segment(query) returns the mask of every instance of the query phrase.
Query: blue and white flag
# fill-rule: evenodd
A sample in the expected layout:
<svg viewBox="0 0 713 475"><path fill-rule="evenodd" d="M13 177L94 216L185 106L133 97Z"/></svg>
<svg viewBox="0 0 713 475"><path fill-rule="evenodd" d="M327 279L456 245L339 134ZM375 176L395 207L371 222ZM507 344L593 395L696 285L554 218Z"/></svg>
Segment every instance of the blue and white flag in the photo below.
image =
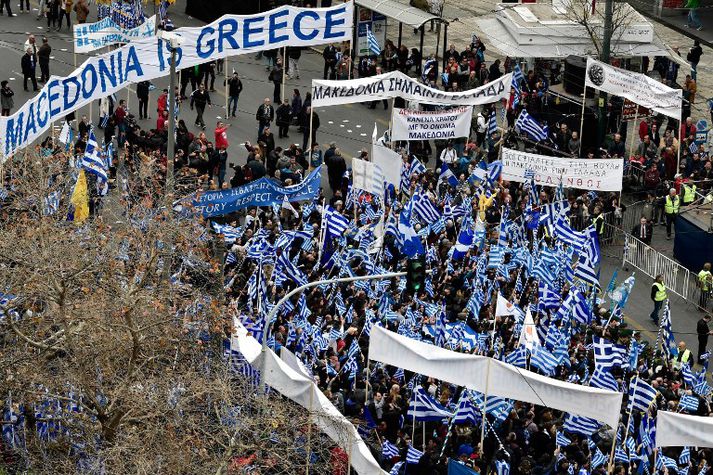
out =
<svg viewBox="0 0 713 475"><path fill-rule="evenodd" d="M82 161L82 167L89 172L93 174L97 177L97 188L101 196L105 196L108 191L108 167L102 155L102 152L96 140L93 129L90 130L85 150L85 154Z"/></svg>
<svg viewBox="0 0 713 475"><path fill-rule="evenodd" d="M448 164L444 163L442 166L437 185L438 188L444 182L453 187L456 187L458 184L458 179L451 170Z"/></svg>
<svg viewBox="0 0 713 475"><path fill-rule="evenodd" d="M420 254L425 254L425 250L421 241L414 229L410 221L413 204L411 200L401 212L399 217L398 226L399 238L402 244L402 252L408 257L413 257Z"/></svg>
<svg viewBox="0 0 713 475"><path fill-rule="evenodd" d="M381 52L381 48L379 44L377 39L369 27L367 25L367 38L369 50L372 55L378 56Z"/></svg>
<svg viewBox="0 0 713 475"><path fill-rule="evenodd" d="M685 410L691 414L693 414L698 410L699 402L698 398L695 396L685 394L680 398L679 403L679 409Z"/></svg>
<svg viewBox="0 0 713 475"><path fill-rule="evenodd" d="M534 140L539 141L547 140L547 134L541 125L527 113L527 111L523 109L515 123L515 130L521 133L525 133Z"/></svg>
<svg viewBox="0 0 713 475"><path fill-rule="evenodd" d="M627 348L622 345L618 345L596 335L593 335L593 346L596 365L604 369L610 370L617 366L627 368L629 362Z"/></svg>
<svg viewBox="0 0 713 475"><path fill-rule="evenodd" d="M629 396L628 409L629 411L636 410L646 413L655 402L657 394L657 390L641 378L635 376L629 384Z"/></svg>
<svg viewBox="0 0 713 475"><path fill-rule="evenodd" d="M397 447L392 443L385 439L382 445L382 455L384 459L391 459L399 456L399 451Z"/></svg>
<svg viewBox="0 0 713 475"><path fill-rule="evenodd" d="M563 429L567 431L588 437L598 430L600 424L595 419L569 414L565 417Z"/></svg>
<svg viewBox="0 0 713 475"><path fill-rule="evenodd" d="M473 245L475 233L471 227L471 221L467 216L463 221L462 226L453 250L452 258L455 260L460 260L464 258Z"/></svg>
<svg viewBox="0 0 713 475"><path fill-rule="evenodd" d="M341 237L349 227L349 221L335 209L331 206L328 205L324 217L326 229L326 235L334 237Z"/></svg>
<svg viewBox="0 0 713 475"><path fill-rule="evenodd" d="M454 415L432 398L423 388L419 386L414 390L408 407L407 418L412 418L419 422L428 421L440 421L446 418L450 418Z"/></svg>
<svg viewBox="0 0 713 475"><path fill-rule="evenodd" d="M488 136L492 137L493 134L497 133L497 129L496 114L495 110L493 110L490 116L488 126Z"/></svg>
<svg viewBox="0 0 713 475"><path fill-rule="evenodd" d="M411 199L413 206L413 211L419 219L429 224L435 222L440 218L441 214L438 209L429 198L429 197L420 191L416 191Z"/></svg>
<svg viewBox="0 0 713 475"><path fill-rule="evenodd" d="M418 464L420 460L424 453L416 449L411 445L408 446L407 457L407 461L406 459L407 464Z"/></svg>
<svg viewBox="0 0 713 475"><path fill-rule="evenodd" d="M558 359L554 355L544 348L540 346L534 346L532 350L530 361L531 365L540 370L544 375L549 376L553 375L559 363Z"/></svg>
<svg viewBox="0 0 713 475"><path fill-rule="evenodd" d="M456 411L452 421L453 424L465 425L466 424L478 425L482 417L482 414L480 410L474 403L472 399L470 390L465 389L460 397Z"/></svg>

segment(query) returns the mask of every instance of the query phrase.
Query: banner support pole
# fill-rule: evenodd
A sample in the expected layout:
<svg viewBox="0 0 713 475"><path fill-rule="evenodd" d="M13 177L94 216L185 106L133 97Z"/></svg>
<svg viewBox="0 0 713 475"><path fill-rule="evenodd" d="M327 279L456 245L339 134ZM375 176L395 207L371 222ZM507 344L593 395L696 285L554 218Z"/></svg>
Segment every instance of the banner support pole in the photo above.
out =
<svg viewBox="0 0 713 475"><path fill-rule="evenodd" d="M680 169L681 149L683 141L683 138L680 131L683 124L683 112L681 107L681 111L679 117L678 131L676 131L677 135L679 139L679 145L677 151L677 166L674 175L678 173Z"/></svg>
<svg viewBox="0 0 713 475"><path fill-rule="evenodd" d="M480 457L483 458L484 448L485 426L487 422L487 414L486 410L488 398L489 388L490 372L491 358L488 358L486 377L486 384L484 397L484 401L483 405L481 409L481 415L482 419L481 424L481 430L480 453Z"/></svg>
<svg viewBox="0 0 713 475"><path fill-rule="evenodd" d="M225 103L225 120L228 121L231 116L229 108L229 96L228 75L229 57L225 57L223 68L224 70L224 81Z"/></svg>
<svg viewBox="0 0 713 475"><path fill-rule="evenodd" d="M288 64L287 57L287 46L283 47L282 55L283 69L282 76L281 93L280 97L283 101L285 98L285 92L286 76ZM275 106L279 107L280 103Z"/></svg>
<svg viewBox="0 0 713 475"><path fill-rule="evenodd" d="M582 140L583 130L585 111L586 101L586 97L587 87L585 83L583 93L582 106L581 111L580 128L579 132L579 136L580 144ZM580 151L580 157L581 155L581 149Z"/></svg>
<svg viewBox="0 0 713 475"><path fill-rule="evenodd" d="M634 138L637 132L636 123L637 125L638 119L639 106L636 102L634 104L636 108L634 119L631 136L630 139L629 152L629 156L633 155L634 142Z"/></svg>
<svg viewBox="0 0 713 475"><path fill-rule="evenodd" d="M314 133L313 130L313 122L314 106L311 104L310 109L309 130L308 145L307 150L303 151L307 156L309 161L311 162L311 150ZM308 165L311 169L311 164L308 163Z"/></svg>

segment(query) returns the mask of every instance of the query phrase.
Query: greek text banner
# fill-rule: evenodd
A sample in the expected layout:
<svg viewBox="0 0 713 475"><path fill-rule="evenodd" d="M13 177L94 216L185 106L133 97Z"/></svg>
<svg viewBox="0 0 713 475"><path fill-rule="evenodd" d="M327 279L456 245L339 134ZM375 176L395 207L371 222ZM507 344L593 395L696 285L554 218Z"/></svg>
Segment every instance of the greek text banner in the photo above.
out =
<svg viewBox="0 0 713 475"><path fill-rule="evenodd" d="M314 106L329 106L370 101L400 97L408 101L414 101L422 104L461 105L480 105L494 102L509 97L511 82L511 73L478 88L462 92L447 92L431 88L404 74L399 71L395 71L371 77L344 81L324 80L312 80L312 102Z"/></svg>
<svg viewBox="0 0 713 475"><path fill-rule="evenodd" d="M564 187L602 191L621 191L623 175L623 161L619 159L571 159L533 154L504 148L502 152L502 179L507 181L524 182L531 181L526 176L528 171L534 172L535 184L555 187L562 183Z"/></svg>
<svg viewBox="0 0 713 475"><path fill-rule="evenodd" d="M67 77L52 76L36 97L26 103L11 116L0 118L1 156L6 157L33 142L57 120L92 101L109 95L133 83L168 75L170 70L171 50L168 41L153 37L135 41L108 53L90 58ZM176 50L176 68L192 67L210 60L289 46L309 46L330 43L339 43L350 39L353 25L353 2L347 2L331 8L308 9L285 6L260 14L247 16L227 15L204 27L180 28L171 32L181 37L182 43Z"/></svg>
<svg viewBox="0 0 713 475"><path fill-rule="evenodd" d="M656 447L679 446L713 447L713 418L707 417L688 415L663 411L658 411L657 415L656 430Z"/></svg>
<svg viewBox="0 0 713 475"><path fill-rule="evenodd" d="M392 120L392 140L422 140L451 139L469 136L473 109L472 106L439 111L428 111L394 108Z"/></svg>
<svg viewBox="0 0 713 475"><path fill-rule="evenodd" d="M612 94L628 99L646 108L652 109L667 116L677 119L681 118L682 98L682 89L673 89L643 74L625 70L588 58L585 79L585 85Z"/></svg>
<svg viewBox="0 0 713 475"><path fill-rule="evenodd" d="M297 185L288 187L279 186L269 178L264 177L241 187L225 190L203 192L198 194L192 201L192 205L196 211L206 217L219 216L231 213L243 208L255 206L269 206L283 202L285 195L290 202L297 201L313 200L319 190L320 184L320 166L308 175L306 179Z"/></svg>
<svg viewBox="0 0 713 475"><path fill-rule="evenodd" d="M138 39L154 37L156 15L146 19L143 24L131 29L124 29L113 21L111 17L107 17L95 23L74 24L73 28L74 48L75 53L87 53L106 46L121 43L129 43Z"/></svg>

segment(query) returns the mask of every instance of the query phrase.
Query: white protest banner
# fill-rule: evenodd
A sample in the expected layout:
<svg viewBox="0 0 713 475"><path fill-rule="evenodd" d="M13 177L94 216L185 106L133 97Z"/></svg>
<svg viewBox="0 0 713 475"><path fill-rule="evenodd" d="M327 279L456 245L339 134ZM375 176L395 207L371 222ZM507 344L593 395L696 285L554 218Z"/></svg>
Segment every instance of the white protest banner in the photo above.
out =
<svg viewBox="0 0 713 475"><path fill-rule="evenodd" d="M74 24L73 29L74 53L87 53L106 46L119 43L128 43L139 39L152 37L155 35L156 15L146 19L143 24L131 29L127 29L123 28L114 22L111 17L107 17L95 23Z"/></svg>
<svg viewBox="0 0 713 475"><path fill-rule="evenodd" d="M171 50L167 41L155 37L137 40L108 53L90 58L67 77L52 76L37 95L17 110L12 116L0 118L0 153L5 159L17 150L28 145L49 128L52 122L95 100L109 95L133 83L168 75L170 70ZM303 47L328 43L339 43L351 39L353 23L353 2L347 2L330 8L310 9L284 6L260 14L247 16L227 15L203 27L177 29L172 32L181 37L184 42L176 50L176 67L183 68L194 66L210 60L289 46Z"/></svg>
<svg viewBox="0 0 713 475"><path fill-rule="evenodd" d="M713 447L713 418L709 417L689 415L664 411L658 411L656 419L656 447L679 446Z"/></svg>
<svg viewBox="0 0 713 475"><path fill-rule="evenodd" d="M328 80L312 80L312 106L329 106L363 102L400 97L407 101L414 101L422 104L449 105L458 105L463 106L489 104L509 97L511 84L511 73L505 75L478 88L462 92L447 92L429 87L399 71L395 71L375 76L344 81Z"/></svg>
<svg viewBox="0 0 713 475"><path fill-rule="evenodd" d="M372 150L372 159L375 165L379 166L383 174L384 181L392 185L397 189L399 189L401 177L401 170L403 162L400 154L380 144L374 143Z"/></svg>
<svg viewBox="0 0 713 475"><path fill-rule="evenodd" d="M585 87L590 87L631 100L639 105L676 119L680 119L682 104L682 89L673 89L643 74L633 72L614 67L588 57L585 78Z"/></svg>
<svg viewBox="0 0 713 475"><path fill-rule="evenodd" d="M395 333L375 325L371 331L369 345L369 359L421 374L481 392L488 395L514 399L548 407L595 419L615 428L618 424L623 393L574 384L554 379L487 357L456 352L442 348Z"/></svg>
<svg viewBox="0 0 713 475"><path fill-rule="evenodd" d="M473 108L470 106L444 110L428 111L394 108L392 118L392 140L422 140L449 139L469 136L471 124Z"/></svg>
<svg viewBox="0 0 713 475"><path fill-rule="evenodd" d="M253 368L263 371L264 382L279 393L307 409L315 424L338 445L350 454L350 464L359 475L388 475L380 467L353 424L345 417L338 410L310 378L287 362L280 358L270 349L263 353L259 342L251 336L238 319L234 317L234 332L231 338L231 351L239 351Z"/></svg>
<svg viewBox="0 0 713 475"><path fill-rule="evenodd" d="M532 154L511 149L503 148L501 161L503 166L501 177L505 180L525 183L531 180L525 177L528 171L534 172L535 183L540 185L557 187L561 182L565 187L601 191L621 191L623 175L623 161L619 159L573 159Z"/></svg>
<svg viewBox="0 0 713 475"><path fill-rule="evenodd" d="M354 157L352 160L352 168L353 188L360 189L379 196L383 196L384 182L384 176L380 167L371 162Z"/></svg>

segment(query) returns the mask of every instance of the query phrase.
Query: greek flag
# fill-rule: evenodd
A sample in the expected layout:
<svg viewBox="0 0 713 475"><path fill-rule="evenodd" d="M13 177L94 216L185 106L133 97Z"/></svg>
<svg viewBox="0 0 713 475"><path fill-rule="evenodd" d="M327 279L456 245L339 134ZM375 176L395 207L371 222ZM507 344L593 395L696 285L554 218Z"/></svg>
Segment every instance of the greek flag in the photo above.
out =
<svg viewBox="0 0 713 475"><path fill-rule="evenodd" d="M378 56L381 52L381 48L375 36L369 27L367 25L367 38L369 50L373 55Z"/></svg>
<svg viewBox="0 0 713 475"><path fill-rule="evenodd" d="M393 444L387 440L384 440L382 447L382 457L385 459L391 459L399 456L399 451L397 447Z"/></svg>
<svg viewBox="0 0 713 475"><path fill-rule="evenodd" d="M656 389L639 377L634 377L629 386L629 396L628 409L629 411L636 410L646 413L649 409L651 405L655 403L657 393Z"/></svg>
<svg viewBox="0 0 713 475"><path fill-rule="evenodd" d="M556 436L556 445L563 447L566 447L572 444L571 440L564 435L564 433L560 431L557 431Z"/></svg>
<svg viewBox="0 0 713 475"><path fill-rule="evenodd" d="M446 182L449 185L455 187L458 185L458 179L450 169L451 168L445 162L442 166L437 185L438 188L442 182Z"/></svg>
<svg viewBox="0 0 713 475"><path fill-rule="evenodd" d="M610 371L602 368L598 366L596 366L589 383L591 387L610 390L615 392L619 390L618 384L616 380Z"/></svg>
<svg viewBox="0 0 713 475"><path fill-rule="evenodd" d="M229 225L222 225L218 223L212 221L212 227L214 231L218 234L223 234L226 245L233 243L242 236L243 232L242 228L238 227L237 228Z"/></svg>
<svg viewBox="0 0 713 475"><path fill-rule="evenodd" d="M698 146L694 140L689 146L689 150L691 154L697 153L698 149Z"/></svg>
<svg viewBox="0 0 713 475"><path fill-rule="evenodd" d="M593 339L593 346L596 365L604 369L610 370L617 366L622 367L628 367L628 361L627 348L621 345L617 345L594 334Z"/></svg>
<svg viewBox="0 0 713 475"><path fill-rule="evenodd" d="M333 237L341 237L349 227L349 221L335 209L331 206L328 206L324 218L326 222L326 231L327 235L331 235Z"/></svg>
<svg viewBox="0 0 713 475"><path fill-rule="evenodd" d="M582 256L579 260L577 265L574 271L574 276L579 279L583 282L588 285L595 286L598 284L598 271L595 270L590 261Z"/></svg>
<svg viewBox="0 0 713 475"><path fill-rule="evenodd" d="M695 413L698 409L699 401L697 397L690 395L685 395L681 396L679 403L679 408L687 411L690 413Z"/></svg>
<svg viewBox="0 0 713 475"><path fill-rule="evenodd" d="M496 460L495 463L496 474L499 475L509 475L510 473L510 464L507 462L503 460Z"/></svg>
<svg viewBox="0 0 713 475"><path fill-rule="evenodd" d="M690 451L690 447L686 446L685 446L679 456L679 465L687 465L690 463L691 459Z"/></svg>
<svg viewBox="0 0 713 475"><path fill-rule="evenodd" d="M45 198L44 203L43 214L47 216L53 215L59 210L60 202L60 193L58 189L52 192Z"/></svg>
<svg viewBox="0 0 713 475"><path fill-rule="evenodd" d="M526 367L527 363L527 348L523 345L521 345L504 357L504 361L509 364L520 367Z"/></svg>
<svg viewBox="0 0 713 475"><path fill-rule="evenodd" d="M550 376L554 374L556 368L559 363L558 359L547 350L539 346L535 346L532 350L532 354L530 360L531 365L540 370L546 375Z"/></svg>
<svg viewBox="0 0 713 475"><path fill-rule="evenodd" d="M452 422L454 424L464 425L469 423L475 426L481 421L481 412L475 405L471 399L469 390L464 390L459 400L455 415L454 416Z"/></svg>
<svg viewBox="0 0 713 475"><path fill-rule="evenodd" d="M551 310L557 309L560 307L561 299L559 294L554 292L544 283L540 282L538 288L538 309Z"/></svg>
<svg viewBox="0 0 713 475"><path fill-rule="evenodd" d="M534 140L539 141L547 140L547 134L541 125L528 114L526 110L523 109L515 123L515 130L521 133L525 133Z"/></svg>
<svg viewBox="0 0 713 475"><path fill-rule="evenodd" d="M666 456L659 452L656 458L655 467L657 471L662 470L666 467L674 471L674 473L677 473L678 466L676 461L672 458Z"/></svg>
<svg viewBox="0 0 713 475"><path fill-rule="evenodd" d="M414 391L408 408L407 417L412 418L419 422L428 421L440 421L446 418L452 417L452 414L431 397L423 388L419 386Z"/></svg>
<svg viewBox="0 0 713 475"><path fill-rule="evenodd" d="M488 136L492 137L492 133L493 134L497 133L497 123L496 114L495 110L493 110L490 116L488 126Z"/></svg>
<svg viewBox="0 0 713 475"><path fill-rule="evenodd" d="M471 248L473 246L474 236L474 232L471 227L471 222L470 218L466 217L462 225L462 228L458 236L457 241L452 254L452 258L455 260L459 260L463 258Z"/></svg>
<svg viewBox="0 0 713 475"><path fill-rule="evenodd" d="M417 217L429 224L436 221L440 218L440 212L428 197L419 191L418 191L412 196L413 210Z"/></svg>
<svg viewBox="0 0 713 475"><path fill-rule="evenodd" d="M598 447L594 446L594 447L591 459L591 468L594 469L607 463L607 458L601 451Z"/></svg>
<svg viewBox="0 0 713 475"><path fill-rule="evenodd" d="M595 419L569 414L565 418L564 425L563 427L565 431L582 435L588 437L598 430L600 424Z"/></svg>
<svg viewBox="0 0 713 475"><path fill-rule="evenodd" d="M402 252L408 257L413 257L419 254L425 254L425 250L421 241L410 222L410 218L413 205L411 200L406 207L400 213L398 224L398 234L397 238L402 244Z"/></svg>
<svg viewBox="0 0 713 475"><path fill-rule="evenodd" d="M408 446L407 457L407 461L406 459L407 464L418 464L420 459L423 455L424 453L414 448L414 447L410 445Z"/></svg>
<svg viewBox="0 0 713 475"><path fill-rule="evenodd" d="M108 167L101 155L101 150L97 142L93 129L90 129L90 131L85 150L85 154L82 161L82 167L89 172L93 174L97 177L97 185L102 187L100 190L100 195L103 196L108 192Z"/></svg>

